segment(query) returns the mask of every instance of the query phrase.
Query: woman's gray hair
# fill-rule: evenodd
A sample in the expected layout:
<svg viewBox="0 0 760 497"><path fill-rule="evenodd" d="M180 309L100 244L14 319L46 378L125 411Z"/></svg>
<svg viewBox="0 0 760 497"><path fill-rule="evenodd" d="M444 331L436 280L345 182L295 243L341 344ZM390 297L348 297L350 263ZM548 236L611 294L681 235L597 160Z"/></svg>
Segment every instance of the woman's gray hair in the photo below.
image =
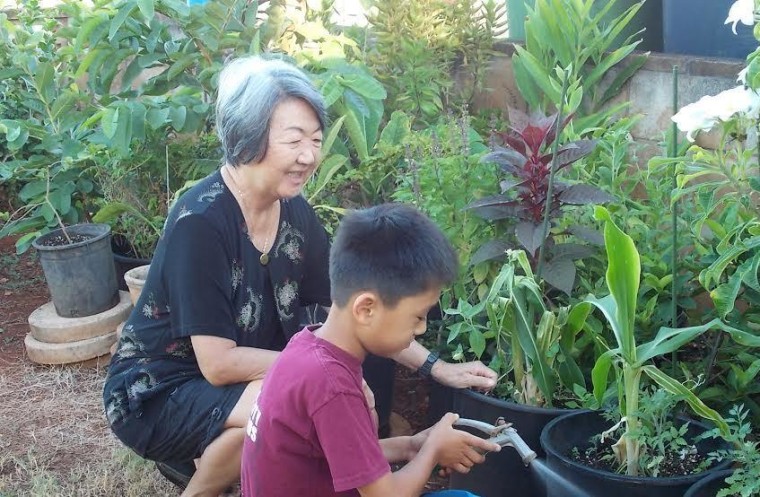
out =
<svg viewBox="0 0 760 497"><path fill-rule="evenodd" d="M293 65L281 60L253 56L236 59L227 64L220 74L216 107L216 128L223 149L225 162L233 166L261 161L266 154L271 120L274 111L278 104L289 98L299 98L309 104L316 114L322 129L326 126L326 115L325 104L322 96L303 71Z"/></svg>

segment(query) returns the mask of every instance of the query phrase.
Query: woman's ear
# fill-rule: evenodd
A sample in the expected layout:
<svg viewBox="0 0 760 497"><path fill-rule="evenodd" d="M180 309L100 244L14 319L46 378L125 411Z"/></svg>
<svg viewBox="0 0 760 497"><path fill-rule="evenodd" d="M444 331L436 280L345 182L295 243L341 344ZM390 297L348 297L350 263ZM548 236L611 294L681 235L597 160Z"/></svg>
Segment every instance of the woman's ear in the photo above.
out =
<svg viewBox="0 0 760 497"><path fill-rule="evenodd" d="M355 320L360 324L370 324L379 311L380 301L376 294L372 292L362 292L353 300L352 313Z"/></svg>

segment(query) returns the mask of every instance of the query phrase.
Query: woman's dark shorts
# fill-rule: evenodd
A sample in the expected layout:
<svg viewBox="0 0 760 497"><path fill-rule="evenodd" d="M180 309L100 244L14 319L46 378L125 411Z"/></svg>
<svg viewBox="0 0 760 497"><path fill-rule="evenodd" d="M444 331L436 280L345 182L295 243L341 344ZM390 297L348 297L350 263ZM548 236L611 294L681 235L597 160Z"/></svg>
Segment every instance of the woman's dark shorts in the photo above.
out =
<svg viewBox="0 0 760 497"><path fill-rule="evenodd" d="M112 430L119 439L143 458L156 461L188 461L200 456L209 444L219 436L224 428L224 424L246 388L246 382L220 387L215 387L202 377L187 381L170 392L160 393L144 402L140 411L131 413L125 418L112 426Z"/></svg>

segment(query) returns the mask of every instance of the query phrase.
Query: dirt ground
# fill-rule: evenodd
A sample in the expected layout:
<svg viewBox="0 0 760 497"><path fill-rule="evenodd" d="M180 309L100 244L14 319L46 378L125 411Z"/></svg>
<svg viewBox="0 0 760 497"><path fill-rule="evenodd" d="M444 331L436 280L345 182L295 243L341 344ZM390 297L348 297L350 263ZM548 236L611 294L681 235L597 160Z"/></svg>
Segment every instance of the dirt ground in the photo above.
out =
<svg viewBox="0 0 760 497"><path fill-rule="evenodd" d="M27 318L32 311L50 299L36 253L32 250L20 256L15 255L14 239L0 239L0 497L61 495L92 496L118 495L125 496L162 495L178 495L175 489L163 480L152 465L141 460L123 447L112 435L106 424L100 395L105 374L103 363L60 367L39 366L31 363L26 356L23 342L28 330ZM425 428L427 405L427 386L414 375L398 367L393 410L406 420L413 431ZM445 481L434 477L429 484L430 489L445 488Z"/></svg>

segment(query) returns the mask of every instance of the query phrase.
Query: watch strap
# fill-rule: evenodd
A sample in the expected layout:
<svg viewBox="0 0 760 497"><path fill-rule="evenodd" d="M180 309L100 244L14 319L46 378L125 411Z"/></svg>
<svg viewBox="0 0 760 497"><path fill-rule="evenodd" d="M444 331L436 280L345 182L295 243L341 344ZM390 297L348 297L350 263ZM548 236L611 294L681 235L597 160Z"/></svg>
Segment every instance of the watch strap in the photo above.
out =
<svg viewBox="0 0 760 497"><path fill-rule="evenodd" d="M424 363L418 368L417 373L421 376L426 378L431 376L432 372L433 365L438 361L439 355L435 352L430 352Z"/></svg>

